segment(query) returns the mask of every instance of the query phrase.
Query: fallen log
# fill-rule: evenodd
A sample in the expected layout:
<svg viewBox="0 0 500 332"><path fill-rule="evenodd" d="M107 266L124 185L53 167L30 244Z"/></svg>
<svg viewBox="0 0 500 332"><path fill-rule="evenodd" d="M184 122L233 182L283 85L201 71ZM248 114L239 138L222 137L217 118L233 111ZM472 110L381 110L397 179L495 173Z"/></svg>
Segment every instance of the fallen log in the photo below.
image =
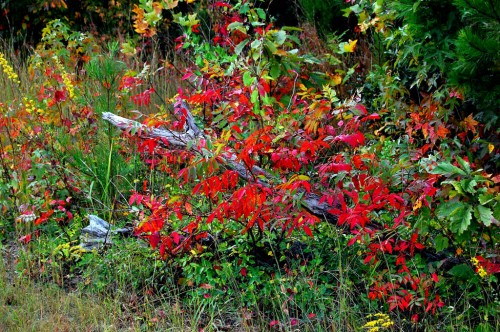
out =
<svg viewBox="0 0 500 332"><path fill-rule="evenodd" d="M155 128L151 128L136 121L121 117L112 113L106 112L102 115L103 119L123 131L131 130L132 128L136 136L145 139L158 138L162 146L168 149L187 149L190 145L193 152L201 153L192 147L196 147L195 141L201 138L206 138L200 129L195 125L193 117L186 108L187 113L187 123L183 132L179 132L166 129ZM267 185L277 181L273 176L258 166L254 166L250 169L240 161L239 163L236 154L226 153L221 159L229 168L237 172L241 178L247 181L255 181L262 184ZM315 193L300 191L295 195L302 195L301 201L304 208L310 213L321 219L333 224L337 225L338 220L337 216L329 212L333 207L324 202L320 202L321 196ZM438 268L447 271L452 267L459 264L464 263L462 259L457 259L445 251L437 252L431 248L425 248L418 251L431 262L438 262ZM369 228L374 229L383 229L381 225L372 222ZM349 230L345 227L339 227L341 232L349 233ZM211 157L206 150L204 157ZM169 144L164 144L161 140L165 140Z"/></svg>
<svg viewBox="0 0 500 332"><path fill-rule="evenodd" d="M143 139L152 139L156 138L160 139L160 144L167 149L186 149L190 146L195 147L194 142L201 138L206 138L202 131L197 127L191 114L185 105L184 107L187 113L187 121L183 132L179 132L166 129L156 128L152 128L133 120L125 118L109 112L103 112L102 118L121 130L130 132ZM236 155L231 153L225 153L221 158L228 167L237 172L240 177L248 181L256 181L262 184L268 185L276 180L267 172L258 166L254 166L250 169L237 159ZM337 223L337 216L328 211L333 208L325 202L320 202L320 196L314 193L303 193L302 202L303 207L310 213L317 217L332 223ZM204 151L204 157L211 157L208 151ZM195 152L200 153L200 151L191 148ZM169 142L165 145L162 141Z"/></svg>

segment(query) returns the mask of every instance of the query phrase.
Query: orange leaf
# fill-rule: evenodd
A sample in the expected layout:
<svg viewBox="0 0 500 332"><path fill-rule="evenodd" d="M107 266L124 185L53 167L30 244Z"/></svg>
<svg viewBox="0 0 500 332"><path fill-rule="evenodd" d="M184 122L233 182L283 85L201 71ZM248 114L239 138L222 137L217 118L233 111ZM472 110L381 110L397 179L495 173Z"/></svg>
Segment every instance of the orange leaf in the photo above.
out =
<svg viewBox="0 0 500 332"><path fill-rule="evenodd" d="M436 135L441 138L446 138L446 137L450 132L447 128L440 124L437 130Z"/></svg>
<svg viewBox="0 0 500 332"><path fill-rule="evenodd" d="M478 124L478 122L477 121L473 119L472 114L462 121L462 124L467 128L465 129L472 131L470 132L474 133L476 132L476 128Z"/></svg>
<svg viewBox="0 0 500 332"><path fill-rule="evenodd" d="M192 209L192 207L190 203L186 202L185 205L186 210L189 214L193 214Z"/></svg>

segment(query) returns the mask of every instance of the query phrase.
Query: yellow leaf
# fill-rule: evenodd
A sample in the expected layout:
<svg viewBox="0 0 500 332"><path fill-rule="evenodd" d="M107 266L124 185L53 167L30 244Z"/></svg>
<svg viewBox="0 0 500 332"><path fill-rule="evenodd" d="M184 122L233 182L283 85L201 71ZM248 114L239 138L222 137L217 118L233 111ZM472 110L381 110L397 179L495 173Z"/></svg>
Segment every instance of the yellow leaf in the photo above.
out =
<svg viewBox="0 0 500 332"><path fill-rule="evenodd" d="M305 175L300 175L294 174L290 180L292 182L293 182L301 180L306 181L310 180L310 177L309 177Z"/></svg>
<svg viewBox="0 0 500 332"><path fill-rule="evenodd" d="M357 42L357 40L351 41L353 40L349 40L349 43L345 43L343 46L344 51L347 52L354 52Z"/></svg>
<svg viewBox="0 0 500 332"><path fill-rule="evenodd" d="M231 135L231 131L229 130L224 130L221 136L222 136L222 139L227 142L229 139Z"/></svg>
<svg viewBox="0 0 500 332"><path fill-rule="evenodd" d="M419 200L414 204L413 209L413 211L415 211L421 208L422 206L422 202L423 201Z"/></svg>
<svg viewBox="0 0 500 332"><path fill-rule="evenodd" d="M495 147L493 144L489 143L488 146L489 153L492 153L494 151Z"/></svg>
<svg viewBox="0 0 500 332"><path fill-rule="evenodd" d="M332 81L334 86L338 85L342 83L342 78L339 74L335 74L332 78Z"/></svg>

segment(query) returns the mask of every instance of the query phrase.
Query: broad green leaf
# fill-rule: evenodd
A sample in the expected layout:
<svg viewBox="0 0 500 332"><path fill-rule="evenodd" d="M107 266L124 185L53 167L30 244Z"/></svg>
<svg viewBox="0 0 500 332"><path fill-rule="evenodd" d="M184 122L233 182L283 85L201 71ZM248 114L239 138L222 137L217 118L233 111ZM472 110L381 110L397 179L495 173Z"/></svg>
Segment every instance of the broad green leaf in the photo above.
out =
<svg viewBox="0 0 500 332"><path fill-rule="evenodd" d="M236 29L243 32L247 32L246 31L244 27L243 23L239 22L233 22L227 26L227 29L231 31Z"/></svg>
<svg viewBox="0 0 500 332"><path fill-rule="evenodd" d="M276 79L278 78L281 72L280 64L277 62L273 62L270 69L270 74L271 78Z"/></svg>
<svg viewBox="0 0 500 332"><path fill-rule="evenodd" d="M261 8L256 8L257 15L258 15L261 20L265 20L266 19L266 15L265 11Z"/></svg>
<svg viewBox="0 0 500 332"><path fill-rule="evenodd" d="M477 183L475 180L471 179L465 179L461 181L460 180L460 184L463 189L467 192L471 193L475 193L476 192L474 188L477 184Z"/></svg>
<svg viewBox="0 0 500 332"><path fill-rule="evenodd" d="M271 54L275 54L277 51L277 46L276 48L275 44L268 40L265 40L265 46L269 51Z"/></svg>
<svg viewBox="0 0 500 332"><path fill-rule="evenodd" d="M258 90L256 89L252 91L251 97L251 101L252 103L256 103L258 100Z"/></svg>
<svg viewBox="0 0 500 332"><path fill-rule="evenodd" d="M491 225L491 221L493 217L493 214L492 210L488 208L481 205L477 205L475 210L474 213L476 218L478 219L487 227Z"/></svg>
<svg viewBox="0 0 500 332"><path fill-rule="evenodd" d="M461 234L468 229L472 219L472 214L473 208L470 204L463 203L460 208L453 211L450 217L451 220L449 228L451 231L460 235Z"/></svg>
<svg viewBox="0 0 500 332"><path fill-rule="evenodd" d="M498 203L494 205L493 212L493 216L496 220L500 220L500 203Z"/></svg>
<svg viewBox="0 0 500 332"><path fill-rule="evenodd" d="M251 44L251 48L255 50L259 49L262 43L263 42L259 39L254 40Z"/></svg>
<svg viewBox="0 0 500 332"><path fill-rule="evenodd" d="M470 266L466 264L461 264L455 266L448 271L449 274L457 278L464 280L470 279L474 277L474 272Z"/></svg>
<svg viewBox="0 0 500 332"><path fill-rule="evenodd" d="M462 206L462 203L457 201L450 201L443 203L437 207L436 211L436 215L441 219L447 218L451 216L451 214Z"/></svg>
<svg viewBox="0 0 500 332"><path fill-rule="evenodd" d="M254 78L252 77L250 72L248 71L246 71L243 75L243 82L245 86L249 87L254 82Z"/></svg>
<svg viewBox="0 0 500 332"><path fill-rule="evenodd" d="M446 163L440 163L433 169L429 172L430 174L451 175L466 175L466 173L461 169L449 163L444 162Z"/></svg>
<svg viewBox="0 0 500 332"><path fill-rule="evenodd" d="M461 195L465 195L465 193L460 182L452 180L447 180L449 181L444 181L441 183L446 184L451 184L454 188L457 193ZM454 196L456 195L451 195Z"/></svg>
<svg viewBox="0 0 500 332"><path fill-rule="evenodd" d="M440 251L447 249L449 245L449 241L447 237L446 237L441 234L438 234L434 240L435 244L435 250L439 252Z"/></svg>
<svg viewBox="0 0 500 332"><path fill-rule="evenodd" d="M491 194L482 194L480 195L479 196L479 202L481 205L485 205L490 202L495 198L495 196Z"/></svg>
<svg viewBox="0 0 500 332"><path fill-rule="evenodd" d="M235 54L239 55L243 50L246 45L248 44L249 40L245 40L241 42L240 42L235 48L234 50Z"/></svg>
<svg viewBox="0 0 500 332"><path fill-rule="evenodd" d="M466 173L470 173L471 172L470 165L469 163L460 157L458 156L456 156L456 160L457 160L461 167Z"/></svg>
<svg viewBox="0 0 500 332"><path fill-rule="evenodd" d="M286 38L286 32L282 30L279 31L273 34L276 44L281 45L285 42Z"/></svg>

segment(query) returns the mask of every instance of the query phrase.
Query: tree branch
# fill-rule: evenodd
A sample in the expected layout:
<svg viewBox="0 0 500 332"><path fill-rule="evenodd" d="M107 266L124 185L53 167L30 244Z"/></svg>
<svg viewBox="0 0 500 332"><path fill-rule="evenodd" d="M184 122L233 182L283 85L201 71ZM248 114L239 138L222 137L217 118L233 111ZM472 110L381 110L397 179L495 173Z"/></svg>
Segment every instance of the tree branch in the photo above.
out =
<svg viewBox="0 0 500 332"><path fill-rule="evenodd" d="M179 132L166 129L154 128L150 128L136 121L132 120L107 112L103 113L102 118L123 131L130 131L135 135L143 139L158 138L167 141L168 145L162 144L167 148L187 149L189 143L204 137L203 133L196 125L193 117L185 103L181 104L186 112L186 124L184 132ZM222 156L223 162L231 169L237 172L240 177L247 181L253 181L256 174L257 176L257 182L263 185L269 186L275 180L272 175L263 169L257 166L253 166L250 171L243 163L238 161L236 155L228 152ZM325 220L331 223L337 223L337 216L328 212L332 207L324 202L320 203L320 196L313 193L304 193L302 199L302 205L307 211L321 219ZM194 147L197 144L190 144Z"/></svg>

